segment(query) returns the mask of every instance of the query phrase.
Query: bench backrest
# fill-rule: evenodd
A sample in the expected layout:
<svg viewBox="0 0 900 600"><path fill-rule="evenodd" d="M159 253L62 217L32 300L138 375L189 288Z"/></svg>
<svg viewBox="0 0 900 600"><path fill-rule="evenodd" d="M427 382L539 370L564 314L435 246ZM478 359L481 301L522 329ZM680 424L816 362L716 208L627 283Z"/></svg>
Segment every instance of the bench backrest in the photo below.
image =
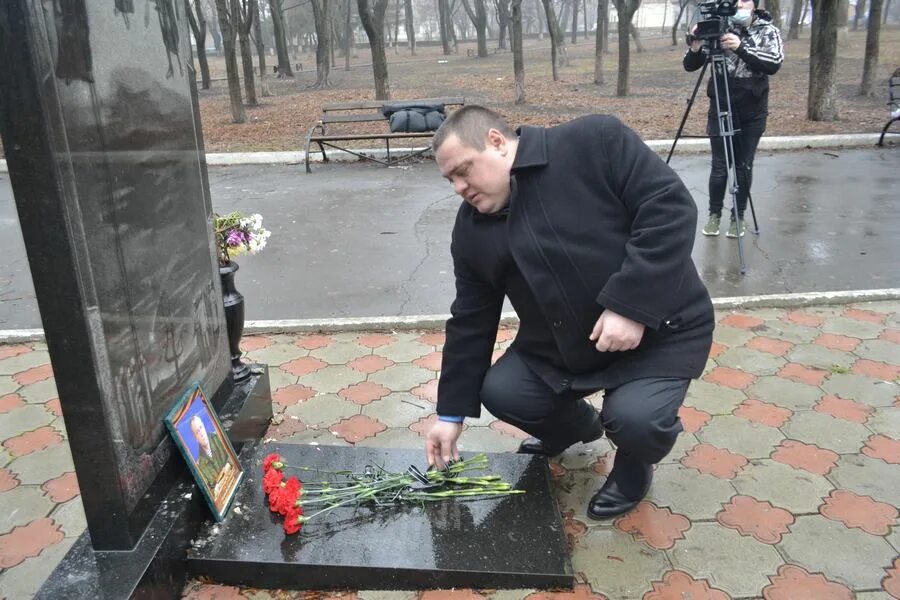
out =
<svg viewBox="0 0 900 600"><path fill-rule="evenodd" d="M323 105L320 123L334 124L339 123L355 123L385 121L390 119L381 112L382 107L389 101L358 101L356 102L342 102L330 103ZM446 106L463 106L466 98L460 97L449 97L447 98L433 98L409 100L402 102L413 102L425 104L442 104Z"/></svg>

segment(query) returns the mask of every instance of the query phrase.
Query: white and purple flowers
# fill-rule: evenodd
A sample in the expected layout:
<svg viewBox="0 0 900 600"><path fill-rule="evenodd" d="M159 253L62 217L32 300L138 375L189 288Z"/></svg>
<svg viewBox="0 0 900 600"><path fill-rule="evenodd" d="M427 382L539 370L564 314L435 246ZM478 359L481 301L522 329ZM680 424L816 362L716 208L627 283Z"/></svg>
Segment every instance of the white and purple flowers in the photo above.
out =
<svg viewBox="0 0 900 600"><path fill-rule="evenodd" d="M259 213L245 216L239 212L233 212L223 216L215 215L214 224L219 263L226 266L236 256L247 253L256 254L265 247L271 232L262 227L262 217Z"/></svg>

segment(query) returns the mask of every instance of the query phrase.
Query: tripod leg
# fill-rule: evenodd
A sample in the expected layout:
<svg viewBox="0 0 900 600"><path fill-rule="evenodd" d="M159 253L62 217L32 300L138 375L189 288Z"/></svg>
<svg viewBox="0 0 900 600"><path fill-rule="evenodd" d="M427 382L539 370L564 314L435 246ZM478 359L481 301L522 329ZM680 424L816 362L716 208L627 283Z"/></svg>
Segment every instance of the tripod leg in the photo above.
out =
<svg viewBox="0 0 900 600"><path fill-rule="evenodd" d="M693 90L678 129L665 162L668 164L673 154L678 141L682 133L700 86L709 63L705 62Z"/></svg>
<svg viewBox="0 0 900 600"><path fill-rule="evenodd" d="M753 233L758 236L760 232L754 205L752 200L752 196L748 191L748 205L750 209L753 221L754 228Z"/></svg>

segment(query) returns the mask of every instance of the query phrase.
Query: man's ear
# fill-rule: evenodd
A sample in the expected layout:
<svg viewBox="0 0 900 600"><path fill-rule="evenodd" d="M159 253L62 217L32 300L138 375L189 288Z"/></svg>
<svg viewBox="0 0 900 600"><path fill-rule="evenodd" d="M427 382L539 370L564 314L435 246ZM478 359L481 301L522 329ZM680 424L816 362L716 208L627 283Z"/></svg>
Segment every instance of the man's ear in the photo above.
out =
<svg viewBox="0 0 900 600"><path fill-rule="evenodd" d="M503 151L505 151L507 140L505 135L497 129L492 128L488 130L487 139L487 146Z"/></svg>

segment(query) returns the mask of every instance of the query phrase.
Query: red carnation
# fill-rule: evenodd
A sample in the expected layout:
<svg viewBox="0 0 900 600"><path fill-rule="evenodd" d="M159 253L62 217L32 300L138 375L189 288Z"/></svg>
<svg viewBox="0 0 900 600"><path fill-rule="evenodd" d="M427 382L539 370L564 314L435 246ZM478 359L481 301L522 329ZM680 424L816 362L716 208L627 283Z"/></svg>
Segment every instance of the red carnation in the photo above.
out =
<svg viewBox="0 0 900 600"><path fill-rule="evenodd" d="M263 464L264 472L268 472L273 466L273 463L278 463L280 464L274 467L276 469L280 469L283 464L283 462L280 455L276 453L272 453L264 458Z"/></svg>
<svg viewBox="0 0 900 600"><path fill-rule="evenodd" d="M279 485L279 487L272 490L270 494L268 494L268 499L271 512L280 512L279 510L280 498L284 495L286 490L283 486Z"/></svg>
<svg viewBox="0 0 900 600"><path fill-rule="evenodd" d="M266 494L270 494L275 490L279 488L283 480L283 475L280 470L272 469L265 474L263 481L263 487Z"/></svg>
<svg viewBox="0 0 900 600"><path fill-rule="evenodd" d="M302 509L299 507L292 507L287 513L284 520L283 527L286 534L291 534L299 532L302 526L301 520L302 516Z"/></svg>

